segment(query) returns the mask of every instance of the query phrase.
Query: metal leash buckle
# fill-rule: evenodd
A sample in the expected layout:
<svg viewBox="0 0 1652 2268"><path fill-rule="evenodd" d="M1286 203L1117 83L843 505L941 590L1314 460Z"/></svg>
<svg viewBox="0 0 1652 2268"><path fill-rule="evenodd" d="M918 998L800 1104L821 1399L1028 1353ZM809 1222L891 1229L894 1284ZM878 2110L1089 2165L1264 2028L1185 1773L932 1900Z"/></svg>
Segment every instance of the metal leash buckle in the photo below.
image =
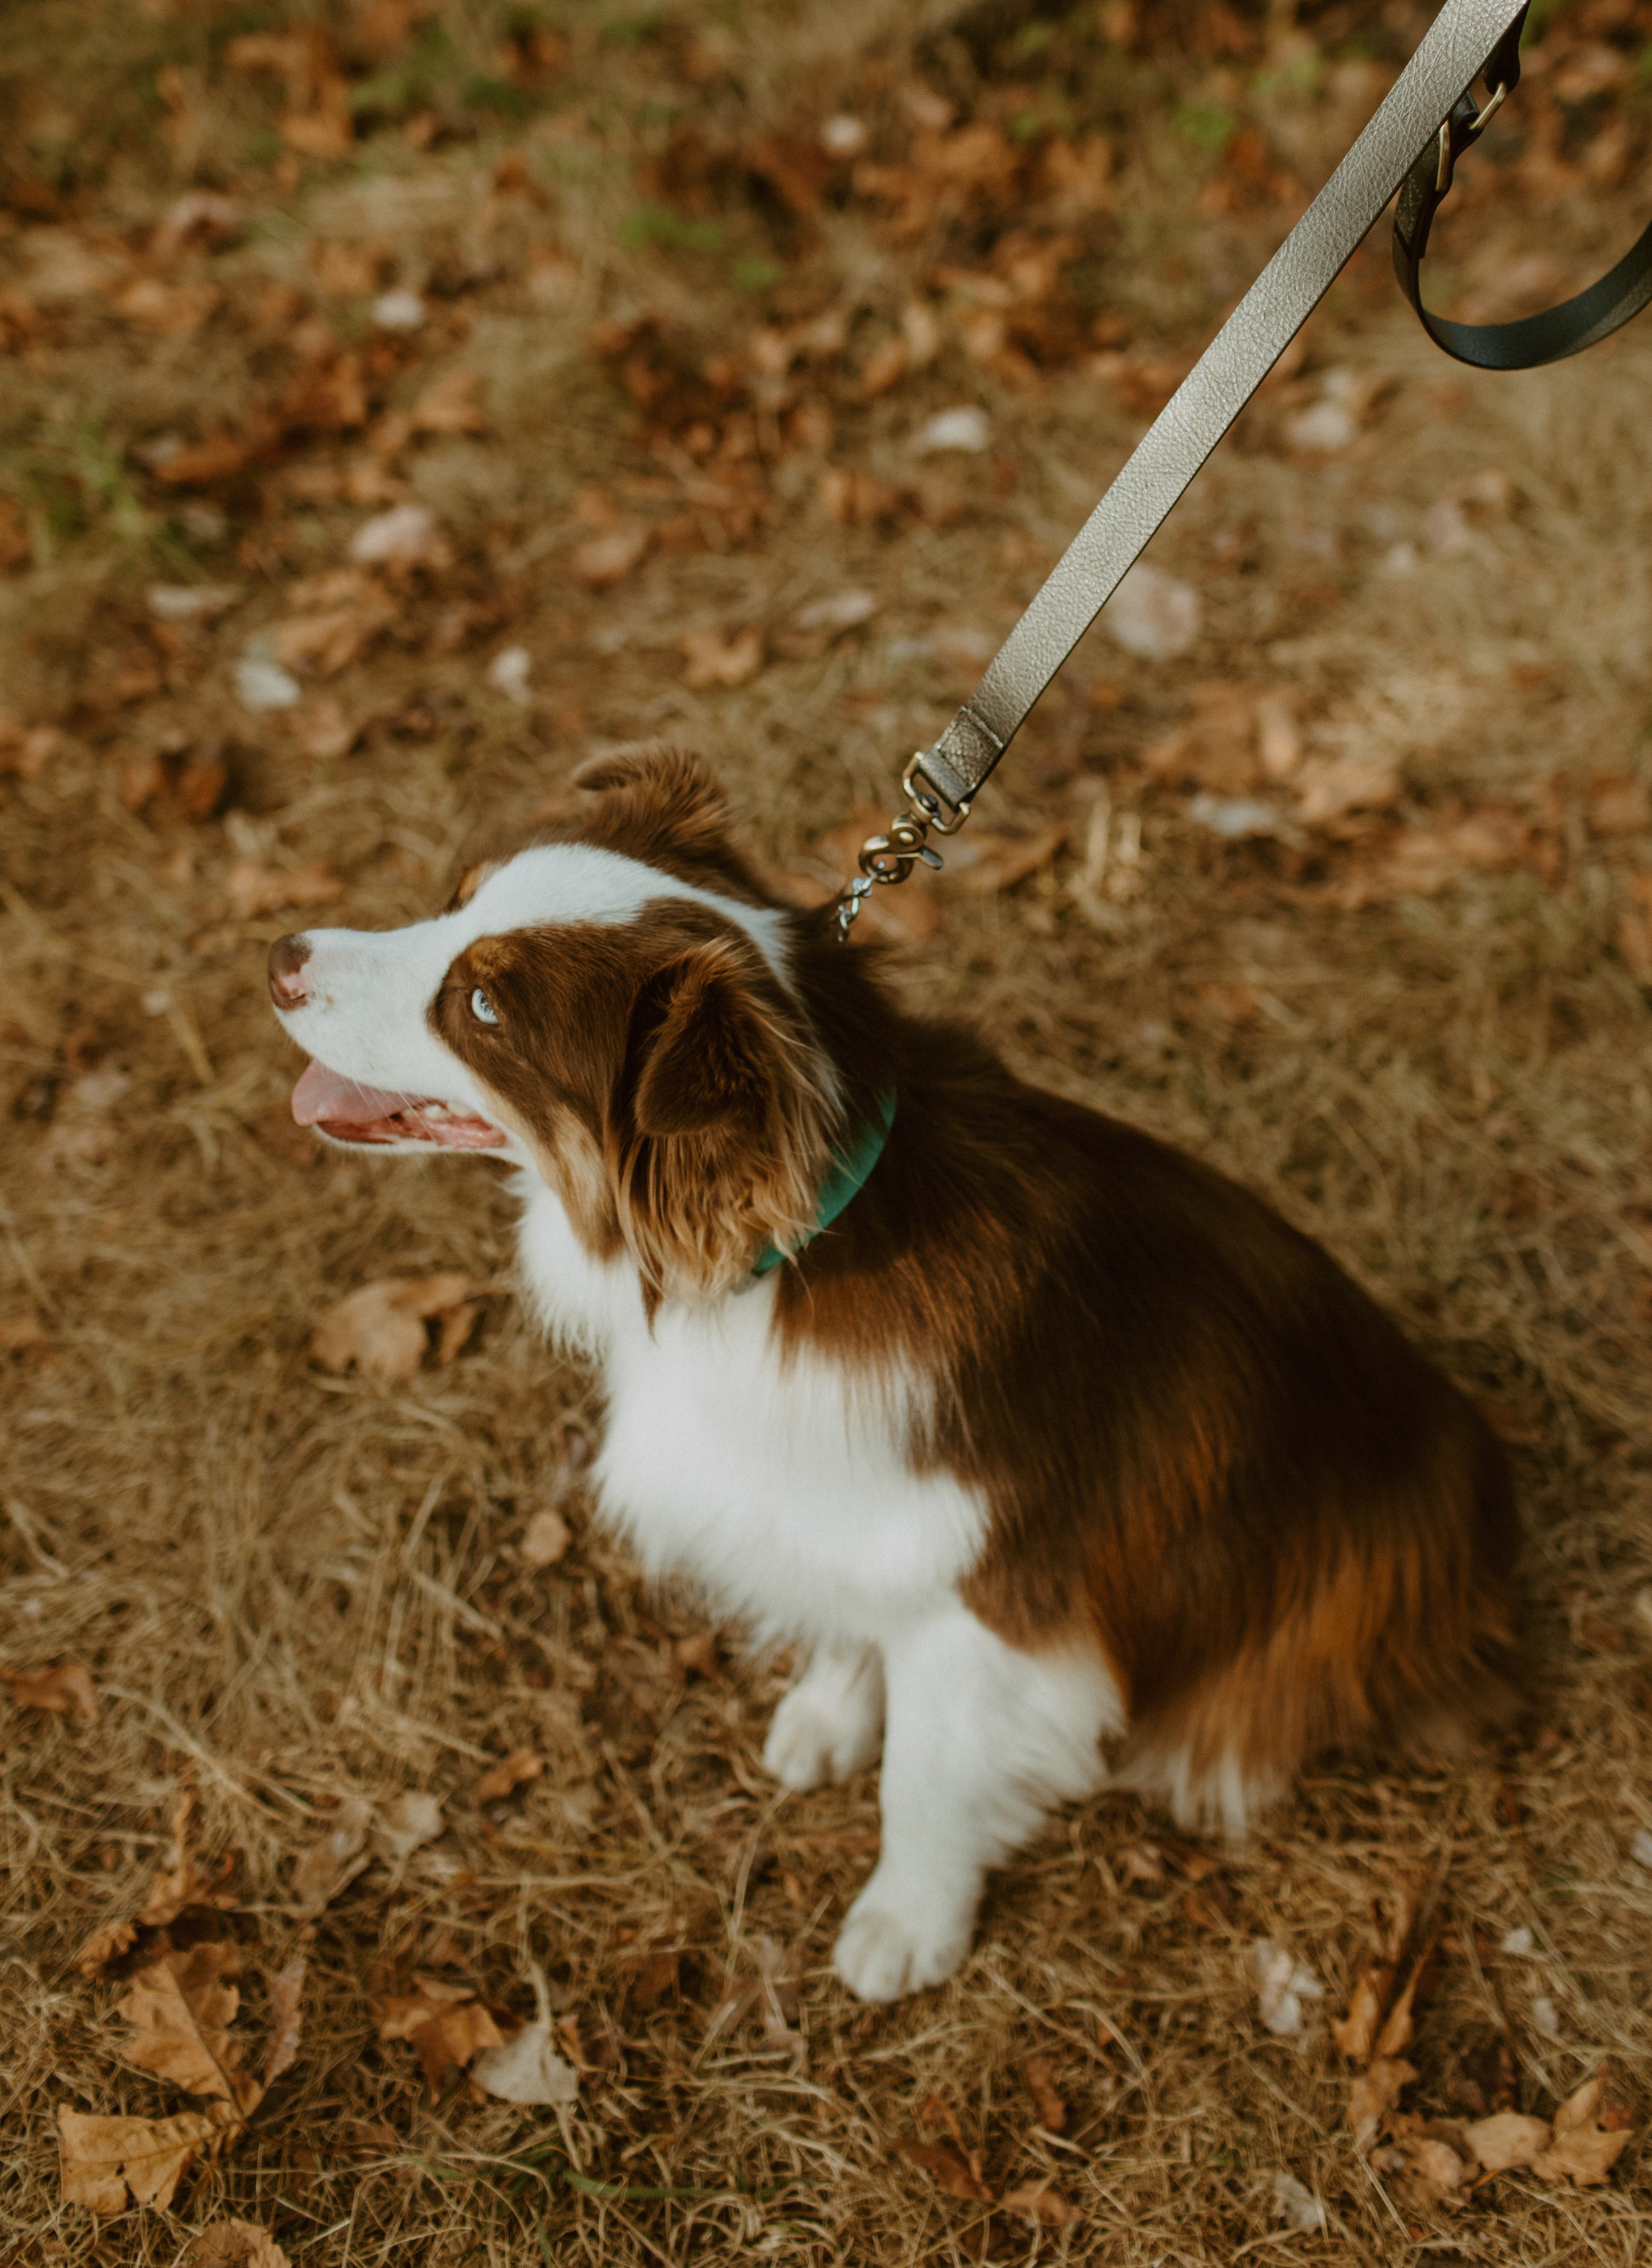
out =
<svg viewBox="0 0 1652 2268"><path fill-rule="evenodd" d="M1452 187L1457 160L1472 145L1506 99L1509 91L1508 81L1501 80L1484 104L1478 106L1471 93L1461 98L1449 117L1441 122L1437 140L1437 155L1434 187L1436 199L1443 199Z"/></svg>
<svg viewBox="0 0 1652 2268"><path fill-rule="evenodd" d="M1466 90L1438 128L1432 168L1425 154L1402 188L1397 232L1414 261L1420 261L1426 251L1434 212L1453 187L1456 164L1475 144L1518 83L1520 76L1520 40L1524 20L1523 10L1485 63L1480 77L1489 91L1482 102Z"/></svg>
<svg viewBox="0 0 1652 2268"><path fill-rule="evenodd" d="M911 808L891 820L887 832L870 836L862 844L858 858L859 873L843 889L835 905L838 937L846 942L861 907L874 886L903 883L919 862L934 871L942 868L944 859L926 841L930 829L947 836L956 832L969 814L969 802L957 806L948 804L923 769L926 751L919 751L910 760L901 780Z"/></svg>

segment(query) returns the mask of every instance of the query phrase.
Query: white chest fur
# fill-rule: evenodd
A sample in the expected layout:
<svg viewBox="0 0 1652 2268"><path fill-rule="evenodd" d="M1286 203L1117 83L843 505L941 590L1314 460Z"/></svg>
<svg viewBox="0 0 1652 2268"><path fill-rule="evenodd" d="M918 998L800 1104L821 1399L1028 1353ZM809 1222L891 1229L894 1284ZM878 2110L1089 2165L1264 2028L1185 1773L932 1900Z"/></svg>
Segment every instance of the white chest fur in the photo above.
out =
<svg viewBox="0 0 1652 2268"><path fill-rule="evenodd" d="M980 1498L946 1476L914 1474L904 1447L918 1389L911 1380L858 1378L818 1357L784 1359L772 1331L774 1279L706 1307L662 1307L650 1329L632 1267L595 1263L579 1244L559 1201L535 1180L527 1186L519 1248L526 1281L546 1328L599 1362L608 1398L607 1435L595 1472L603 1514L627 1536L651 1574L685 1573L762 1638L874 1643L948 1600L980 1551L987 1513Z"/></svg>

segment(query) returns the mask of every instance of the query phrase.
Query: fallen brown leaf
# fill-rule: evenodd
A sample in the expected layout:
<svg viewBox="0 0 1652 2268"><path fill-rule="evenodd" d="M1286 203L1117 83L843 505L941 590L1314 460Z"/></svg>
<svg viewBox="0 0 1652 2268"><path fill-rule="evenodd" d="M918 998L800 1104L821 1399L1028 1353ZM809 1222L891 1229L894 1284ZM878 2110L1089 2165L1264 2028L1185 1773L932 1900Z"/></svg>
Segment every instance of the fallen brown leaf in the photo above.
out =
<svg viewBox="0 0 1652 2268"><path fill-rule="evenodd" d="M13 572L22 567L32 559L33 547L27 528L18 507L10 497L0 498L0 574ZM0 294L0 341L4 341L5 328L4 294Z"/></svg>
<svg viewBox="0 0 1652 2268"><path fill-rule="evenodd" d="M343 894L345 885L320 861L291 871L262 867L243 858L232 862L225 880L225 891L231 912L237 920L251 920L282 909L334 902Z"/></svg>
<svg viewBox="0 0 1652 2268"><path fill-rule="evenodd" d="M453 551L430 509L415 503L402 503L369 519L357 529L347 548L347 556L352 565L378 567L399 575L417 568L440 574L453 564Z"/></svg>
<svg viewBox="0 0 1652 2268"><path fill-rule="evenodd" d="M67 1658L55 1666L33 1670L4 1672L11 1689L13 1700L18 1705L53 1713L71 1713L95 1723L99 1714L99 1705L93 1683L84 1665Z"/></svg>
<svg viewBox="0 0 1652 2268"><path fill-rule="evenodd" d="M1464 2130L1464 2140L1486 2174L1493 2174L1532 2164L1550 2145L1552 2131L1549 2123L1540 2118L1504 2111L1471 2123Z"/></svg>
<svg viewBox="0 0 1652 2268"><path fill-rule="evenodd" d="M1418 2077L1414 2066L1400 2058L1375 2061L1351 2083L1346 2114L1358 2146L1364 2148L1375 2140L1384 2118L1397 2108L1404 2088Z"/></svg>
<svg viewBox="0 0 1652 2268"><path fill-rule="evenodd" d="M1634 2137L1630 2131L1587 2127L1556 2134L1551 2146L1531 2161L1534 2171L1541 2177L1552 2179L1569 2178L1577 2188L1604 2185L1613 2164Z"/></svg>
<svg viewBox="0 0 1652 2268"><path fill-rule="evenodd" d="M1005 2194L998 2202L998 2211L1015 2214L1037 2227L1063 2228L1073 2225L1081 2218L1080 2211L1049 2180L1026 2184Z"/></svg>
<svg viewBox="0 0 1652 2268"><path fill-rule="evenodd" d="M1374 2154L1373 2162L1383 2172L1405 2176L1421 2201L1432 2205L1461 2187L1469 2172L1461 2157L1445 2141L1427 2136L1406 2134Z"/></svg>
<svg viewBox="0 0 1652 2268"><path fill-rule="evenodd" d="M83 2205L97 2214L109 2215L124 2212L129 2201L166 2210L186 2170L225 2132L221 2116L188 2110L163 2119L85 2115L61 2104L58 2109L62 2192L65 2203Z"/></svg>
<svg viewBox="0 0 1652 2268"><path fill-rule="evenodd" d="M1634 878L1629 886L1631 907L1619 917L1616 937L1619 953L1634 976L1643 984L1652 984L1652 873L1643 873Z"/></svg>
<svg viewBox="0 0 1652 2268"><path fill-rule="evenodd" d="M1385 758L1356 756L1309 758L1295 770L1291 783L1297 799L1297 816L1304 824L1319 827L1352 811L1382 809L1398 800L1404 784L1398 769Z"/></svg>
<svg viewBox="0 0 1652 2268"><path fill-rule="evenodd" d="M262 437L244 436L225 432L175 449L152 467L157 478L170 486L210 488L231 479L246 468L263 445Z"/></svg>
<svg viewBox="0 0 1652 2268"><path fill-rule="evenodd" d="M687 634L678 642L686 659L684 682L692 688L701 689L712 687L736 688L754 679L763 665L763 634L755 626L728 635L714 630Z"/></svg>
<svg viewBox="0 0 1652 2268"><path fill-rule="evenodd" d="M114 313L160 335L188 336L195 334L222 302L223 291L210 284L174 284L154 276L137 276L117 293L111 303Z"/></svg>
<svg viewBox="0 0 1652 2268"><path fill-rule="evenodd" d="M1067 2116L1066 2104L1055 2089L1052 2062L1050 2058L1040 2056L1028 2058L1021 2066L1022 2080L1034 2103L1041 2124L1049 2132L1058 2134L1065 2130Z"/></svg>
<svg viewBox="0 0 1652 2268"><path fill-rule="evenodd" d="M193 1850L197 1792L187 1783L181 1791L171 1818L171 1842L154 1874L146 1903L136 1918L140 1926L166 1927L189 1906L225 1907L233 1902L224 1884L233 1863L227 1857L216 1875L210 1877L202 1872Z"/></svg>
<svg viewBox="0 0 1652 2268"><path fill-rule="evenodd" d="M427 1349L426 1322L461 1308L473 1287L470 1278L454 1270L413 1278L384 1279L361 1287L326 1310L311 1340L311 1359L323 1370L341 1375L352 1366L396 1383L405 1382L417 1372Z"/></svg>
<svg viewBox="0 0 1652 2268"><path fill-rule="evenodd" d="M1232 1896L1224 1885L1213 1884L1210 1893L1192 1887L1183 1894L1177 1911L1182 1921L1186 1926L1212 1932L1224 1926Z"/></svg>
<svg viewBox="0 0 1652 2268"><path fill-rule="evenodd" d="M694 1633L675 1642L672 1650L673 1666L678 1676L685 1680L691 1675L707 1679L716 1677L719 1666L719 1650L718 1635L713 1630Z"/></svg>
<svg viewBox="0 0 1652 2268"><path fill-rule="evenodd" d="M1603 2065L1556 2109L1553 2122L1553 2139L1549 2146L1531 2161L1535 2173L1546 2179L1569 2178L1577 2188L1604 2185L1612 2165L1634 2137L1629 2116L1607 2102L1607 2066Z"/></svg>
<svg viewBox="0 0 1652 2268"><path fill-rule="evenodd" d="M1255 993L1249 985L1235 980L1217 980L1198 985L1198 996L1202 1005L1212 1012L1221 1022L1236 1028L1250 1026L1260 1020L1262 1010Z"/></svg>
<svg viewBox="0 0 1652 2268"><path fill-rule="evenodd" d="M863 472L831 467L822 475L817 490L818 501L826 515L840 526L872 526L894 519L914 500L910 492Z"/></svg>
<svg viewBox="0 0 1652 2268"><path fill-rule="evenodd" d="M289 595L295 610L276 625L271 637L275 658L283 666L328 678L356 661L396 618L397 608L380 587L356 570L343 570L294 585Z"/></svg>
<svg viewBox="0 0 1652 2268"><path fill-rule="evenodd" d="M254 2088L240 2070L245 2044L228 2031L239 2007L240 1957L232 1945L208 1941L195 1946L186 1953L173 1951L138 1972L116 2012L134 2027L134 2036L124 2050L124 2059L195 2095L218 2097L245 2109Z"/></svg>
<svg viewBox="0 0 1652 2268"><path fill-rule="evenodd" d="M572 1533L564 1518L553 1507L545 1507L535 1513L525 1528L517 1549L524 1565L536 1571L558 1564L565 1555L572 1540Z"/></svg>
<svg viewBox="0 0 1652 2268"><path fill-rule="evenodd" d="M1155 1845L1149 1843L1126 1845L1116 1854L1114 1864L1125 1881L1151 1885L1162 1883L1166 1879L1162 1853Z"/></svg>
<svg viewBox="0 0 1652 2268"><path fill-rule="evenodd" d="M387 1998L379 2009L378 2036L382 2043L405 2040L412 2043L433 2096L439 2095L445 2073L452 2066L465 2066L478 2051L506 2044L490 2011L480 2002L473 1988L448 1985L439 1980L421 1977L415 1980L417 1989L413 1994Z"/></svg>
<svg viewBox="0 0 1652 2268"><path fill-rule="evenodd" d="M1643 782L1628 774L1616 773L1598 777L1589 789L1587 809L1588 821L1591 833L1605 836L1643 834L1652 828L1652 800Z"/></svg>
<svg viewBox="0 0 1652 2268"><path fill-rule="evenodd" d="M214 2222L194 2235L183 2250L182 2260L193 2268L289 2268L288 2256L268 2230L237 2219Z"/></svg>
<svg viewBox="0 0 1652 2268"><path fill-rule="evenodd" d="M245 220L244 208L233 199L219 192L198 188L187 191L174 201L157 227L149 247L152 257L169 259L191 244L202 244L217 249L230 244L240 234Z"/></svg>
<svg viewBox="0 0 1652 2268"><path fill-rule="evenodd" d="M871 619L877 610L877 599L869 590L849 588L807 604L772 633L771 642L778 651L792 658L806 658L823 652L837 639Z"/></svg>
<svg viewBox="0 0 1652 2268"><path fill-rule="evenodd" d="M250 72L271 70L284 78L289 107L278 121L281 136L293 151L321 159L340 158L349 152L355 135L347 82L338 66L331 41L318 26L291 32L244 33L228 42L224 59L231 69Z"/></svg>
<svg viewBox="0 0 1652 2268"><path fill-rule="evenodd" d="M638 565L649 548L653 532L644 524L630 523L608 529L576 545L567 556L567 568L575 579L594 590L606 589L620 582Z"/></svg>
<svg viewBox="0 0 1652 2268"><path fill-rule="evenodd" d="M1470 873L1505 870L1531 858L1538 847L1533 828L1514 813L1487 807L1451 820L1403 828L1389 840L1377 859L1351 878L1337 893L1338 902L1350 910L1397 895L1434 895Z"/></svg>
<svg viewBox="0 0 1652 2268"><path fill-rule="evenodd" d="M1346 2014L1330 2024L1332 2036L1341 2054L1361 2065L1370 2059L1393 1987L1395 1971L1390 1964L1369 1964L1358 1980Z"/></svg>
<svg viewBox="0 0 1652 2268"><path fill-rule="evenodd" d="M1196 686L1191 689L1195 715L1188 723L1142 748L1139 761L1150 777L1170 783L1199 786L1217 794L1237 795L1256 785L1265 768L1260 743L1258 696L1255 687L1237 681L1216 681Z"/></svg>
<svg viewBox="0 0 1652 2268"><path fill-rule="evenodd" d="M943 2194L970 2202L992 2204L992 2195L970 2157L956 2145L900 2141L895 2146L898 2152L913 2163L930 2174Z"/></svg>
<svg viewBox="0 0 1652 2268"><path fill-rule="evenodd" d="M336 700L320 696L286 712L287 726L301 753L313 760L332 760L350 753L365 729L369 720L365 715L350 719Z"/></svg>
<svg viewBox="0 0 1652 2268"><path fill-rule="evenodd" d="M409 415L412 431L437 435L460 435L486 431L489 421L480 401L482 374L476 370L454 369L437 379L419 395Z"/></svg>
<svg viewBox="0 0 1652 2268"><path fill-rule="evenodd" d="M508 1797L519 1786L538 1779L544 1771L544 1760L530 1749L519 1748L489 1769L476 1782L472 1799L478 1807Z"/></svg>
<svg viewBox="0 0 1652 2268"><path fill-rule="evenodd" d="M266 2091L296 2060L301 2039L302 2027L301 1999L306 1969L305 1959L299 1955L287 1963L271 1981L269 1995L272 2026L262 2073L262 2090Z"/></svg>
<svg viewBox="0 0 1652 2268"><path fill-rule="evenodd" d="M333 1813L327 1830L299 1856L294 1866L290 1887L298 1911L309 1917L318 1913L371 1863L365 1849L372 1808L365 1798L354 1794L344 1797Z"/></svg>
<svg viewBox="0 0 1652 2268"><path fill-rule="evenodd" d="M52 726L26 727L15 718L0 712L0 776L13 775L29 781L39 777L61 748L63 734Z"/></svg>
<svg viewBox="0 0 1652 2268"><path fill-rule="evenodd" d="M1552 2124L1558 2134L1586 2127L1595 2121L1605 2097L1606 2070L1603 2065L1557 2107Z"/></svg>
<svg viewBox="0 0 1652 2268"><path fill-rule="evenodd" d="M1420 1996L1425 1997L1432 1983L1438 1951L1436 1942L1427 1945L1412 1964L1404 1986L1392 2003L1379 2030L1372 2051L1375 2059L1390 2059L1402 2055L1413 2038L1415 2005Z"/></svg>
<svg viewBox="0 0 1652 2268"><path fill-rule="evenodd" d="M961 2151L963 2147L962 2132L956 2114L949 2103L938 2094L932 2093L925 2098L916 2115L916 2122L920 2129L940 2125L946 2127Z"/></svg>
<svg viewBox="0 0 1652 2268"><path fill-rule="evenodd" d="M102 1925L86 1940L75 1955L74 1965L82 1976L89 1978L96 1976L130 1948L136 1940L137 1925L130 1919L120 1919Z"/></svg>
<svg viewBox="0 0 1652 2268"><path fill-rule="evenodd" d="M977 892L1008 892L1050 865L1065 844L1067 830L1066 822L1056 822L1028 836L984 830L967 843L972 855L965 863L954 850L948 863L956 863L965 876L967 887Z"/></svg>

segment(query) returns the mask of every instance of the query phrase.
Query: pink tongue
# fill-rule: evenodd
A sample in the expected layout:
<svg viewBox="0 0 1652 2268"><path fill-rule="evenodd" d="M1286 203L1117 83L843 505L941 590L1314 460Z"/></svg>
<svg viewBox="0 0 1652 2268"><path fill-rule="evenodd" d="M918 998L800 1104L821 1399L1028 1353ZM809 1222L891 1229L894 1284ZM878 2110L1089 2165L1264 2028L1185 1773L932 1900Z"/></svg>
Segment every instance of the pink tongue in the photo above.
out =
<svg viewBox="0 0 1652 2268"><path fill-rule="evenodd" d="M298 1125L310 1125L323 1122L343 1124L372 1124L417 1108L419 1097L372 1089L341 1077L321 1063L312 1061L296 1085L291 1098L291 1114Z"/></svg>
<svg viewBox="0 0 1652 2268"><path fill-rule="evenodd" d="M313 1062L297 1084L291 1098L292 1116L299 1125L321 1125L336 1138L367 1143L388 1144L413 1139L463 1151L505 1148L506 1135L483 1118L452 1113L429 1098L372 1089L343 1078L319 1062Z"/></svg>

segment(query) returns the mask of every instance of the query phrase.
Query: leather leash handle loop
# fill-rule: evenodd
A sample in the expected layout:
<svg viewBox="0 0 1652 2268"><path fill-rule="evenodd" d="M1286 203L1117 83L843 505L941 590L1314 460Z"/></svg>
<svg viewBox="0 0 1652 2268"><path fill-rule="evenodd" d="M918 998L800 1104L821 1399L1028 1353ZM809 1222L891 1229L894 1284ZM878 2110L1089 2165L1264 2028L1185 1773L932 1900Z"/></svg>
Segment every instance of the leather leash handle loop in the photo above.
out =
<svg viewBox="0 0 1652 2268"><path fill-rule="evenodd" d="M1610 335L1652 301L1652 225L1608 274L1580 294L1536 315L1499 325L1471 326L1451 321L1430 313L1421 299L1421 271L1434 217L1452 187L1457 162L1475 144L1493 110L1518 83L1523 10L1484 68L1491 99L1482 107L1464 94L1442 125L1436 144L1420 153L1402 184L1393 228L1393 263L1398 282L1431 340L1446 354L1465 364L1486 370L1512 371L1540 366L1568 357Z"/></svg>

